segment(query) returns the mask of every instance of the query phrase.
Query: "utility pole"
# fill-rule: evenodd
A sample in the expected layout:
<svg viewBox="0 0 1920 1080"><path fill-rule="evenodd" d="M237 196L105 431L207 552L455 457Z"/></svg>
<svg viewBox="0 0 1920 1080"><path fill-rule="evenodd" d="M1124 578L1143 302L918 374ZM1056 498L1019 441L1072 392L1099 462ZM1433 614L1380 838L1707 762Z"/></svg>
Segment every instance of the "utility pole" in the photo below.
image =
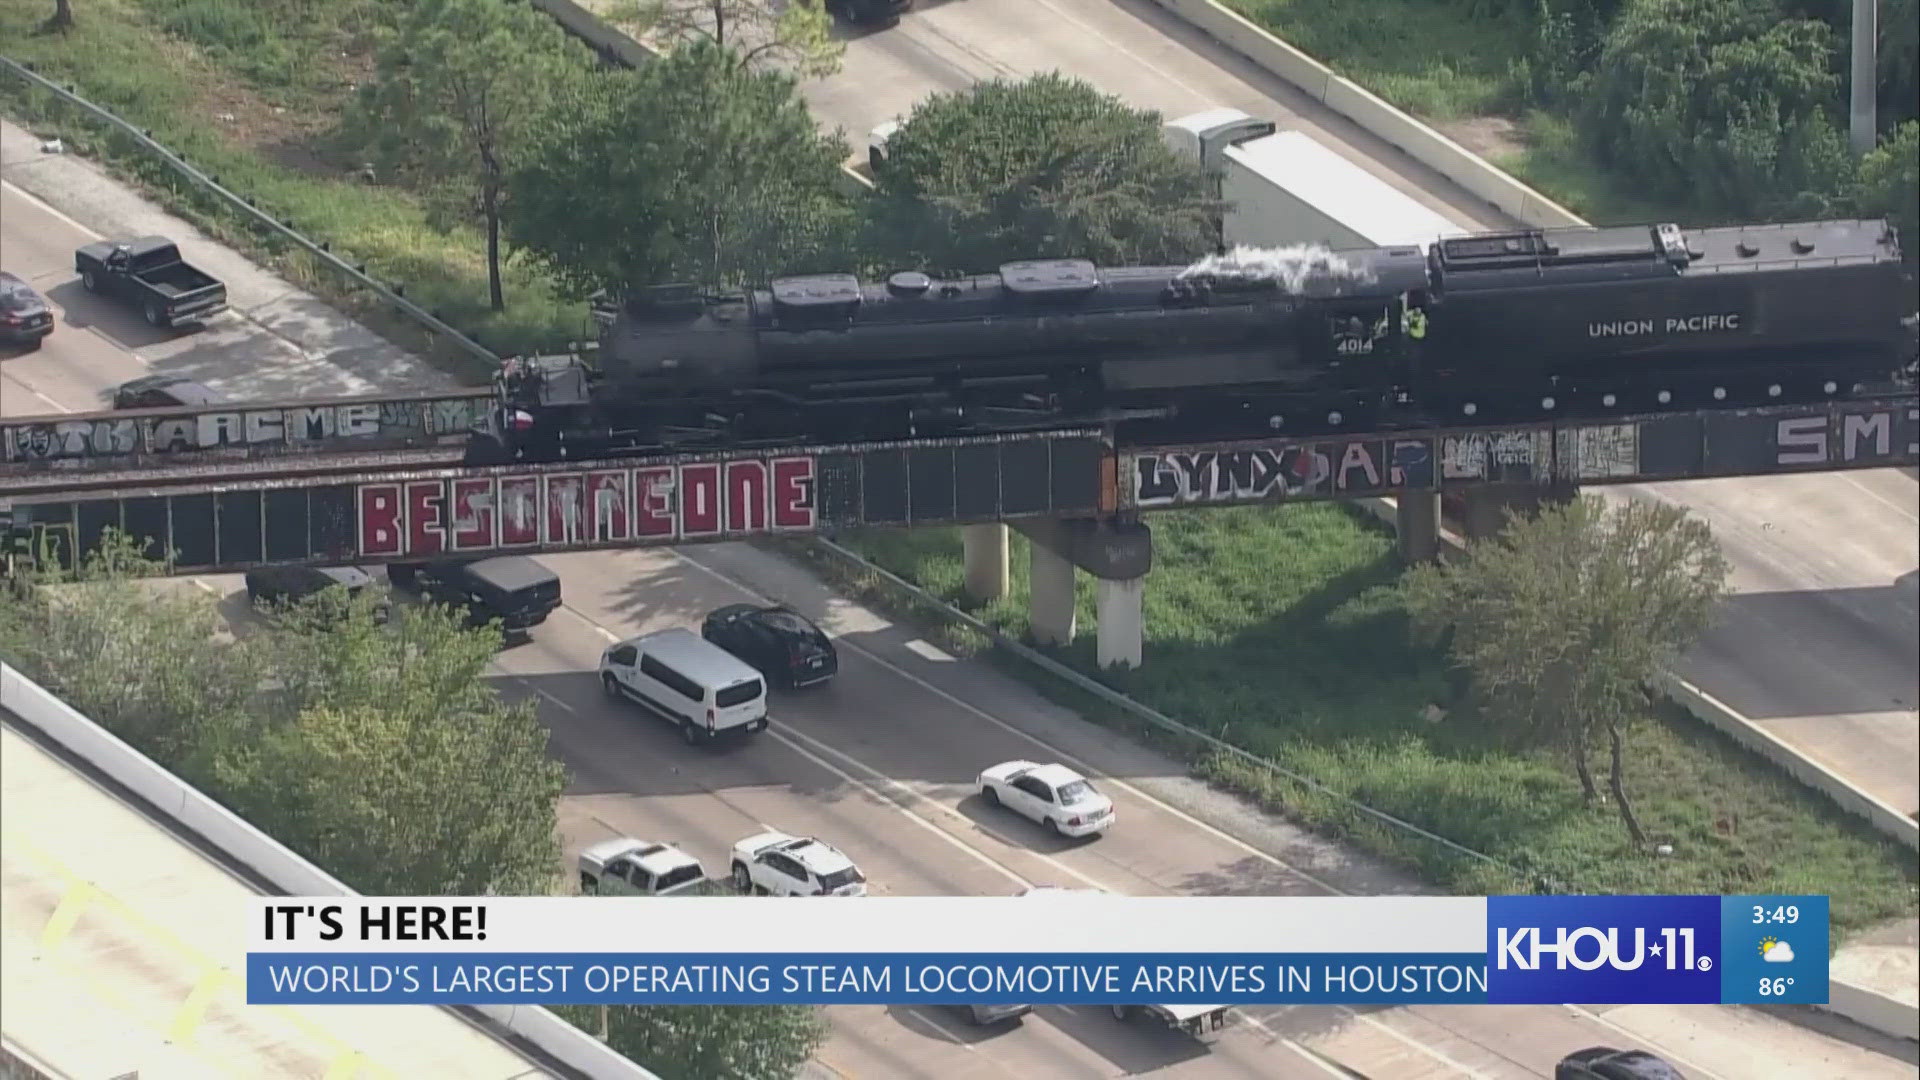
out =
<svg viewBox="0 0 1920 1080"><path fill-rule="evenodd" d="M1852 0L1850 146L1856 156L1864 155L1874 148L1876 140L1876 102L1877 80L1876 46L1877 22L1876 0Z"/></svg>

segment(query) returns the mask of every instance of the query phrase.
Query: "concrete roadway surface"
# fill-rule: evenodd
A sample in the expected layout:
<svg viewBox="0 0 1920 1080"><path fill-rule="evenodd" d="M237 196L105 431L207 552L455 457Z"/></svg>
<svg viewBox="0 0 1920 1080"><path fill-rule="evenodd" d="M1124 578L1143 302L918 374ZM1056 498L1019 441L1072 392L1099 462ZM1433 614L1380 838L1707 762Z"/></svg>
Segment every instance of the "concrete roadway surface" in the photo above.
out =
<svg viewBox="0 0 1920 1080"><path fill-rule="evenodd" d="M1614 494L1662 500L1684 506L1712 523L1733 566L1734 599L1682 670L1687 677L1769 731L1906 814L1920 810L1920 711L1920 486L1899 469L1862 472L1684 482L1609 489ZM841 73L801 87L823 125L841 127L862 154L867 132L933 93L961 90L977 80L1058 70L1170 118L1222 105L1305 132L1467 228L1503 228L1515 224L1501 213L1145 0L922 0L895 28L851 34Z"/></svg>
<svg viewBox="0 0 1920 1080"><path fill-rule="evenodd" d="M1340 850L1183 778L1181 767L1108 736L981 665L957 661L830 594L809 576L751 549L725 544L680 555L661 551L551 557L570 602L526 646L503 653L498 666L513 692L536 693L575 781L562 810L569 853L612 832L679 840L717 870L728 846L763 823L823 836L859 859L883 894L1008 893L1027 883L1099 885L1134 893L1314 893L1337 889L1392 892L1397 886ZM1013 1030L979 1031L924 1010L836 1009L827 1057L857 1076L1117 1075L1151 1071L1200 1076L1342 1075L1327 1060L1374 1077L1543 1076L1566 1050L1596 1043L1649 1045L1681 1061L1697 1077L1888 1075L1892 1060L1749 1009L1547 1008L1522 1009L1260 1010L1203 1046L1170 1034L1120 1026L1100 1010L1046 1009ZM746 594L728 579L797 603L842 636L843 673L834 685L776 702L777 728L748 746L715 752L687 749L663 725L603 698L590 672L606 639L667 623L688 624L703 611ZM986 812L964 787L981 765L1018 756L1058 758L1084 768L1118 798L1122 822L1112 836L1092 843L1059 843L1016 819ZM109 334L75 330L77 321L112 316L58 294L63 324L37 359L64 358L64 367L5 360L8 414L94 408L107 387L145 372L148 363ZM89 238L84 228L4 191L0 249L11 268L28 232L43 251L64 252ZM161 357L214 382L252 370L201 353L220 339L197 334ZM239 578L225 575L202 583L236 608ZM58 292L57 260L24 268ZM233 286L261 288L243 268L223 272Z"/></svg>

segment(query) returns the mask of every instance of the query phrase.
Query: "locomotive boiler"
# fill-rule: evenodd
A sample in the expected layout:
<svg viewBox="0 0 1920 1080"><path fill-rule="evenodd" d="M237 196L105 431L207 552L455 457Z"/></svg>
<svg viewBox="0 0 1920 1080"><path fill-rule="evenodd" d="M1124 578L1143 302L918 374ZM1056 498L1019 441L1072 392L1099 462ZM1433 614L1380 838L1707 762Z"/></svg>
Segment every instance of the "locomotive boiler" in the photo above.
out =
<svg viewBox="0 0 1920 1080"><path fill-rule="evenodd" d="M713 296L685 286L644 289L595 310L600 334L595 354L513 362L500 376L506 444L521 457L584 457L640 447L872 440L1108 423L1150 435L1216 438L1384 429L1461 421L1705 407L1828 398L1911 375L1913 286L1886 221L1839 221L1685 230L1672 225L1511 232L1442 239L1428 248L1241 250L1187 266L1101 267L1077 258L1011 262L994 273L939 279L908 271L869 284L848 273L782 278L759 290Z"/></svg>

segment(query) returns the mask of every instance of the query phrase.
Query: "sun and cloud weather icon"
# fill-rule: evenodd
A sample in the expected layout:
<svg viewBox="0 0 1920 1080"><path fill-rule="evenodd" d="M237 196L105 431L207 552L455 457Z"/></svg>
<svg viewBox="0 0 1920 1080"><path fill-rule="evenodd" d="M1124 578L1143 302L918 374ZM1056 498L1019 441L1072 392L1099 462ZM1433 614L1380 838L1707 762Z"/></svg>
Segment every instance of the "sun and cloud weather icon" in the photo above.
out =
<svg viewBox="0 0 1920 1080"><path fill-rule="evenodd" d="M1773 963L1789 963L1795 959L1794 951L1789 943L1770 937L1765 937L1759 943L1759 952L1764 962Z"/></svg>

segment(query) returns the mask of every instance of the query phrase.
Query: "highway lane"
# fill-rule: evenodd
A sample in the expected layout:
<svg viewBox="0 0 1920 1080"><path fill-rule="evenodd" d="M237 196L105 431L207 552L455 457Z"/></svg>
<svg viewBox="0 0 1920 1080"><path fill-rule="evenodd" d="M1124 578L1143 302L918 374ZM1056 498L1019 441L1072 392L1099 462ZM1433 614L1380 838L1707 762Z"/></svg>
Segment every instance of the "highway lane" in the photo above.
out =
<svg viewBox="0 0 1920 1080"><path fill-rule="evenodd" d="M1907 814L1920 810L1920 650L1916 646L1919 486L1901 470L1879 470L1852 474L1734 479L1646 485L1612 491L1672 502L1712 523L1734 568L1735 598L1681 670L1709 692ZM894 28L852 36L840 74L803 84L802 90L825 125L842 127L859 150L872 126L900 115L931 93L962 90L974 80L1057 70L1171 118L1221 104L1306 132L1465 227L1501 229L1514 221L1144 0L925 0Z"/></svg>
<svg viewBox="0 0 1920 1080"><path fill-rule="evenodd" d="M1111 739L978 665L958 663L818 587L807 595L792 570L736 545L696 550L686 561L661 552L555 557L574 610L543 627L534 644L502 655L501 670L544 692L543 714L556 731L555 751L577 774L563 813L570 852L611 830L680 840L711 862L760 823L821 835L854 853L883 889L909 893L1005 893L1025 883L1091 884L1138 893L1312 892L1314 879L1367 892L1395 885L1331 846L1295 834L1258 848L1203 823L1192 813L1102 780L1118 795L1126 826L1099 843L1061 845L1018 820L984 813L964 784L981 765L1008 757L1049 755L1023 733L1035 729L1096 776L1122 775L1133 788L1177 786L1178 766ZM1099 1010L1046 1009L1013 1030L984 1032L923 1010L837 1009L827 1057L855 1076L1114 1075L1149 1072L1186 1076L1317 1075L1327 1059L1370 1076L1546 1076L1553 1060L1573 1046L1636 1041L1632 1031L1654 1024L1669 1054L1705 1042L1718 1047L1709 1076L1752 1076L1758 1046L1772 1059L1803 1063L1804 1075L1874 1075L1872 1059L1836 1068L1836 1056L1859 1052L1764 1019L1760 1038L1729 1047L1724 1023L1694 1024L1675 1010L1639 1010L1623 1032L1619 1011L1509 1010L1277 1010L1243 1021L1205 1047L1177 1035L1121 1027ZM684 621L741 595L696 564L802 601L847 637L847 672L836 686L783 705L779 733L737 752L708 755L681 746L663 726L601 698L589 672L607 633L627 634L664 619ZM100 349L81 364L29 373L22 385L69 409L90 408L105 385L144 370L137 356ZM209 583L236 608L237 576ZM859 658L884 646L890 667ZM1257 828L1261 816L1242 809L1238 825Z"/></svg>

